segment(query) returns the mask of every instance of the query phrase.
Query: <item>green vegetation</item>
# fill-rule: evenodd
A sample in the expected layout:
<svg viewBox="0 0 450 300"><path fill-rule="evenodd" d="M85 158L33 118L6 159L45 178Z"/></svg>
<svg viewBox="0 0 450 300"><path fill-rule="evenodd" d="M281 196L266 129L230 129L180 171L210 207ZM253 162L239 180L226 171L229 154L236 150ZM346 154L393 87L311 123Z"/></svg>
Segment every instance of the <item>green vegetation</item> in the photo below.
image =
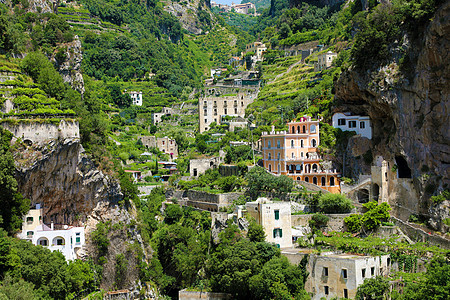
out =
<svg viewBox="0 0 450 300"><path fill-rule="evenodd" d="M293 179L284 175L276 176L269 174L263 167L256 166L247 173L245 177L248 183L248 187L247 192L248 196L255 199L262 195L269 194L273 197L277 197L283 199L286 195L292 191L293 187Z"/></svg>
<svg viewBox="0 0 450 300"><path fill-rule="evenodd" d="M18 191L18 185L15 176L14 160L11 152L9 151L12 134L8 131L0 127L0 226L10 234L14 234L21 228L23 216L28 212L30 204L29 200L24 198Z"/></svg>
<svg viewBox="0 0 450 300"><path fill-rule="evenodd" d="M340 194L334 194L328 193L330 194L324 194L319 197L318 202L318 209L320 212L327 213L346 213L350 212L353 207L351 200Z"/></svg>
<svg viewBox="0 0 450 300"><path fill-rule="evenodd" d="M98 288L101 271L90 262L85 262L78 260L67 263L63 255L59 251L53 252L40 246L34 246L28 241L7 237L4 231L0 231L0 252L2 258L0 262L0 275L4 278L0 290L0 296L4 295L10 299L73 299L74 297L83 293L88 293Z"/></svg>

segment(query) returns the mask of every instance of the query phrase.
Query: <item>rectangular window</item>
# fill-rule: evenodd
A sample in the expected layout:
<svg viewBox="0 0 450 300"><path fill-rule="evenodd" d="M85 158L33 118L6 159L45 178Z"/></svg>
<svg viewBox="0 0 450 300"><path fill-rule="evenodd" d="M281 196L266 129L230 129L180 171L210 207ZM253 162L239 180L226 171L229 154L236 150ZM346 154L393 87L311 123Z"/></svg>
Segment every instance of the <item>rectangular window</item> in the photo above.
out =
<svg viewBox="0 0 450 300"><path fill-rule="evenodd" d="M225 107L224 112L225 116L227 113L227 109Z"/></svg>
<svg viewBox="0 0 450 300"><path fill-rule="evenodd" d="M345 289L344 288L343 293L344 298L348 298L348 291L349 290Z"/></svg>
<svg viewBox="0 0 450 300"><path fill-rule="evenodd" d="M365 128L365 122L360 122L360 128L363 129Z"/></svg>
<svg viewBox="0 0 450 300"><path fill-rule="evenodd" d="M375 267L371 267L371 276L374 276L375 274Z"/></svg>
<svg viewBox="0 0 450 300"><path fill-rule="evenodd" d="M204 110L204 116L207 116L207 110Z"/></svg>
<svg viewBox="0 0 450 300"><path fill-rule="evenodd" d="M324 286L324 291L325 295L329 295L329 287L328 286Z"/></svg>
<svg viewBox="0 0 450 300"><path fill-rule="evenodd" d="M346 119L338 119L338 125L346 125Z"/></svg>
<svg viewBox="0 0 450 300"><path fill-rule="evenodd" d="M329 268L325 267L323 269L323 274L324 276L328 276L328 269Z"/></svg>
<svg viewBox="0 0 450 300"><path fill-rule="evenodd" d="M273 231L273 237L276 238L281 238L282 236L282 229L278 228L275 228Z"/></svg>
<svg viewBox="0 0 450 300"><path fill-rule="evenodd" d="M275 210L275 212L274 210L275 220L279 220L279 210Z"/></svg>
<svg viewBox="0 0 450 300"><path fill-rule="evenodd" d="M342 277L345 279L347 279L347 269L342 269Z"/></svg>
<svg viewBox="0 0 450 300"><path fill-rule="evenodd" d="M26 220L28 224L34 223L33 222L33 217L27 217Z"/></svg>
<svg viewBox="0 0 450 300"><path fill-rule="evenodd" d="M356 128L356 121L349 121L349 128Z"/></svg>
<svg viewBox="0 0 450 300"><path fill-rule="evenodd" d="M235 107L235 114L237 114L237 109Z"/></svg>
<svg viewBox="0 0 450 300"><path fill-rule="evenodd" d="M81 241L81 237L80 233L76 233L76 242L78 245Z"/></svg>
<svg viewBox="0 0 450 300"><path fill-rule="evenodd" d="M365 278L366 274L366 270L364 267L362 270L362 278Z"/></svg>

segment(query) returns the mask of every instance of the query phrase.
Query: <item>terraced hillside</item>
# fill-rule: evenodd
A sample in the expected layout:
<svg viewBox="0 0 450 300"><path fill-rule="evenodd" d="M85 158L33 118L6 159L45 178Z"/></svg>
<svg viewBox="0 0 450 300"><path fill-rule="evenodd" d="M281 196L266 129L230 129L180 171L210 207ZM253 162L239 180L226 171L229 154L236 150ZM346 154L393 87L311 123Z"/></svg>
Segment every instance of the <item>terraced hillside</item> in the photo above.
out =
<svg viewBox="0 0 450 300"><path fill-rule="evenodd" d="M61 105L60 101L47 95L31 78L20 71L17 60L8 59L4 56L0 56L0 93L1 115L0 124L4 127L12 132L16 137L33 142L40 141L51 138L66 137L79 137L78 121L75 118L75 112L70 109L61 109Z"/></svg>

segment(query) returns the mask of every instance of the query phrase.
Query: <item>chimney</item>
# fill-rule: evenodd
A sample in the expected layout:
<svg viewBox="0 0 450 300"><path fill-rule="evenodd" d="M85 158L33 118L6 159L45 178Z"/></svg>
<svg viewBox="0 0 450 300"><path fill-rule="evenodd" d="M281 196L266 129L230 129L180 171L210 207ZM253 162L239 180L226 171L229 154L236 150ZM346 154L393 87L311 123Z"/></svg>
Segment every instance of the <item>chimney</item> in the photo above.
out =
<svg viewBox="0 0 450 300"><path fill-rule="evenodd" d="M54 224L52 220L50 227L52 231L53 229L54 231Z"/></svg>
<svg viewBox="0 0 450 300"><path fill-rule="evenodd" d="M273 124L271 128L271 133L273 134L275 131L275 127Z"/></svg>

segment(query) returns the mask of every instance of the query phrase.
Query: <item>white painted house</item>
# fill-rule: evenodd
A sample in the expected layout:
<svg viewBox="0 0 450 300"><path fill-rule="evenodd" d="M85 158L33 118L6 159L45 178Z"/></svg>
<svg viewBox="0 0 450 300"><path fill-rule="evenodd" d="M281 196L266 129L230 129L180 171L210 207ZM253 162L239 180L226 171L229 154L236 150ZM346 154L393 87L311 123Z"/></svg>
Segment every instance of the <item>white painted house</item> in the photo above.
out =
<svg viewBox="0 0 450 300"><path fill-rule="evenodd" d="M132 91L129 92L129 93L132 100L132 104L137 106L141 106L143 105L142 92Z"/></svg>
<svg viewBox="0 0 450 300"><path fill-rule="evenodd" d="M85 236L84 227L77 227L65 225L54 225L53 222L48 226L43 223L43 211L39 204L37 204L35 209L31 209L24 218L22 230L18 235L19 239L24 239L29 241L35 245L40 245L49 249L52 251L60 251L65 256L66 260L73 260L78 258L78 252L85 243Z"/></svg>
<svg viewBox="0 0 450 300"><path fill-rule="evenodd" d="M348 112L343 113L337 113L333 114L332 121L332 126L335 128L339 128L344 131L354 131L358 134L369 139L373 138L372 137L372 130L369 116L365 116L353 115Z"/></svg>

